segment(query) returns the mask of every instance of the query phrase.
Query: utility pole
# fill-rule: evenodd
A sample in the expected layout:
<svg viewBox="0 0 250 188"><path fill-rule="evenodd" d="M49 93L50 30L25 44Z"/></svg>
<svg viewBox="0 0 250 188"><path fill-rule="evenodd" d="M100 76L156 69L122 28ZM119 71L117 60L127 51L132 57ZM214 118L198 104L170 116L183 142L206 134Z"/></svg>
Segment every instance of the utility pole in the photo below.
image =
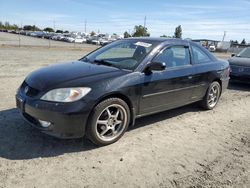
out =
<svg viewBox="0 0 250 188"><path fill-rule="evenodd" d="M53 27L55 33L55 20L53 20Z"/></svg>
<svg viewBox="0 0 250 188"><path fill-rule="evenodd" d="M145 15L144 20L144 26L143 27L146 34L146 19L147 19Z"/></svg>
<svg viewBox="0 0 250 188"><path fill-rule="evenodd" d="M18 37L19 43L19 47L21 47L21 36L20 35L22 34L20 33L22 29L22 23L21 21L21 26L19 30L18 36L20 36Z"/></svg>
<svg viewBox="0 0 250 188"><path fill-rule="evenodd" d="M144 20L144 30L146 26L146 19L147 19L145 15Z"/></svg>
<svg viewBox="0 0 250 188"><path fill-rule="evenodd" d="M226 36L226 31L224 31L224 33L222 41L224 41Z"/></svg>
<svg viewBox="0 0 250 188"><path fill-rule="evenodd" d="M87 20L85 18L84 30L86 34L87 31Z"/></svg>

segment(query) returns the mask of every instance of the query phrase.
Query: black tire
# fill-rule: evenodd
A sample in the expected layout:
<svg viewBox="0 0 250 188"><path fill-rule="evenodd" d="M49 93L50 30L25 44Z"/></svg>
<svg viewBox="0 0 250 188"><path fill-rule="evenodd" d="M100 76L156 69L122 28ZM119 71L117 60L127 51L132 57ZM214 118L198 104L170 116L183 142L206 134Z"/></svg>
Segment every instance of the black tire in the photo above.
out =
<svg viewBox="0 0 250 188"><path fill-rule="evenodd" d="M212 82L207 90L206 94L203 99L200 103L201 107L202 107L207 110L212 110L217 104L219 100L221 93L221 86L217 81L213 81L215 82ZM215 100L213 103L210 103L211 99L210 100L210 96L213 92L212 91L213 88L217 88L218 92L217 90L218 93L216 93Z"/></svg>
<svg viewBox="0 0 250 188"><path fill-rule="evenodd" d="M95 144L99 146L103 146L111 144L115 142L121 138L126 131L129 125L130 121L130 110L126 102L119 98L110 98L101 102L92 110L88 123L86 130L86 136ZM97 122L103 122L108 122L104 124L100 124ZM102 135L101 134L106 131L106 133ZM107 115L107 121L106 119L105 115L106 117ZM117 116L116 118L112 116ZM113 136L115 138L110 138ZM120 124L117 122L121 122ZM116 115L117 112L118 115ZM103 118L105 119L100 119Z"/></svg>

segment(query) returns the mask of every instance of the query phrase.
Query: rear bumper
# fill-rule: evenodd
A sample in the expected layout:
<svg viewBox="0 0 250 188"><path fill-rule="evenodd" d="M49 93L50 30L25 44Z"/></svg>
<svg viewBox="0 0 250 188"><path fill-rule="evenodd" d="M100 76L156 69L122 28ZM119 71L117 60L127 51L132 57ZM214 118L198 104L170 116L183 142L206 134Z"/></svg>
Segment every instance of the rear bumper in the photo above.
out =
<svg viewBox="0 0 250 188"><path fill-rule="evenodd" d="M21 113L23 117L29 124L38 129L42 132L55 137L60 138L66 139L73 138L79 138L84 136L85 132L85 128L90 110L86 107L84 103L79 102L79 104L67 104L63 105L63 104L58 105L58 103L50 103L42 101L30 101L26 97L26 99L19 97L21 96L16 96L17 106ZM40 120L50 122L52 124L48 127L43 127L39 121ZM86 111L81 109L87 109ZM20 98L21 98L21 105L20 102Z"/></svg>

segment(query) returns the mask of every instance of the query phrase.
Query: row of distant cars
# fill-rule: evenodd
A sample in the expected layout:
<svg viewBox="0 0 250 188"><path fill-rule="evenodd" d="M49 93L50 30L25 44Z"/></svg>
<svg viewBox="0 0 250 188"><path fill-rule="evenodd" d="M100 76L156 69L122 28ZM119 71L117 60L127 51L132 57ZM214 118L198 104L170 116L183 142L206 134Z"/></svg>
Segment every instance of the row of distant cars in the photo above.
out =
<svg viewBox="0 0 250 188"><path fill-rule="evenodd" d="M94 36L90 36L90 34L81 32L62 33L58 33L41 31L33 31L35 32L27 31L20 31L20 34L23 35L40 38L43 38L53 40L66 42L73 43L86 43L90 44L101 45L103 46L110 43L114 41L122 38L122 37L118 35L100 34ZM19 32L17 31L12 31L12 33L19 34Z"/></svg>

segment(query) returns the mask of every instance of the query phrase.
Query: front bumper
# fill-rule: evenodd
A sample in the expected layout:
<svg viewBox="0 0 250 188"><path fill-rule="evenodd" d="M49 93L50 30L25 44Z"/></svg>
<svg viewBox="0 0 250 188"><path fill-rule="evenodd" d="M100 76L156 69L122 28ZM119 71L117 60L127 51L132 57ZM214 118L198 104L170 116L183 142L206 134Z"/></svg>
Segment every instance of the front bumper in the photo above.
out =
<svg viewBox="0 0 250 188"><path fill-rule="evenodd" d="M250 83L250 73L249 75L241 74L231 74L230 76L232 81L244 82L245 83Z"/></svg>
<svg viewBox="0 0 250 188"><path fill-rule="evenodd" d="M85 128L89 114L91 110L88 106L84 101L79 101L72 103L57 103L31 99L28 97L24 97L17 94L16 97L16 101L17 107L20 111L25 120L34 127L38 129L42 132L53 136L59 138L79 138L84 136L85 132ZM39 120L51 122L50 126L46 128L40 124Z"/></svg>
<svg viewBox="0 0 250 188"><path fill-rule="evenodd" d="M232 71L230 75L231 79L231 80L236 81L244 82L246 83L250 83L250 67L238 66L231 65L231 69Z"/></svg>

